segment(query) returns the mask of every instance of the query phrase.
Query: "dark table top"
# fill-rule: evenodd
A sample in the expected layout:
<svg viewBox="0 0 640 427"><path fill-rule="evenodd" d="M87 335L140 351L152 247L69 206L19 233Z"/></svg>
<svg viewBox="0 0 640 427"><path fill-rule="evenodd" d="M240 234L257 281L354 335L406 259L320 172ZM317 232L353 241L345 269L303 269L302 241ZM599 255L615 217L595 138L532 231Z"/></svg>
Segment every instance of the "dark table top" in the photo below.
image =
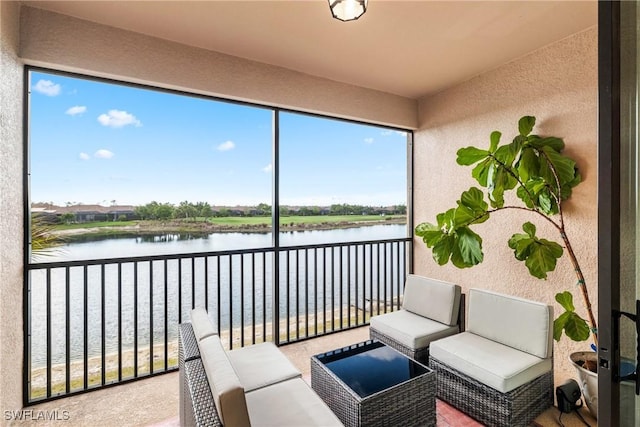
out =
<svg viewBox="0 0 640 427"><path fill-rule="evenodd" d="M417 377L431 371L427 368L386 345L375 340L372 340L314 356L329 370L362 398L366 397Z"/></svg>

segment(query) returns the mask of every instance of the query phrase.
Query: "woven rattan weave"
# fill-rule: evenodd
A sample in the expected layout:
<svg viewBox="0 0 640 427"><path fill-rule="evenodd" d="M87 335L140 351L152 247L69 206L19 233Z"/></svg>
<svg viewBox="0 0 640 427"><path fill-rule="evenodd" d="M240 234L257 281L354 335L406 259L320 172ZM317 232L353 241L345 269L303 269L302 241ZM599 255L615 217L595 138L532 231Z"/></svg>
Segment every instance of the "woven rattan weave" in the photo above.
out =
<svg viewBox="0 0 640 427"><path fill-rule="evenodd" d="M216 410L214 401L200 356L198 345L192 327L190 323L179 324L179 364L180 388L180 426L222 426Z"/></svg>
<svg viewBox="0 0 640 427"><path fill-rule="evenodd" d="M548 372L532 381L506 393L502 393L481 383L432 357L428 365L436 372L437 390L436 394L438 398L445 401L479 421L488 426L521 427L528 426L540 414L553 405L553 371Z"/></svg>
<svg viewBox="0 0 640 427"><path fill-rule="evenodd" d="M315 356L311 360L311 381L313 390L324 400L346 427L366 426L436 426L435 389L435 374L429 369L422 375L366 397L362 398L336 376L328 367ZM371 371L371 375L380 374Z"/></svg>
<svg viewBox="0 0 640 427"><path fill-rule="evenodd" d="M185 375L187 379L188 396L191 404L186 407L185 425L202 427L213 426L217 427L222 425L216 409L213 397L201 359L197 358L185 363Z"/></svg>

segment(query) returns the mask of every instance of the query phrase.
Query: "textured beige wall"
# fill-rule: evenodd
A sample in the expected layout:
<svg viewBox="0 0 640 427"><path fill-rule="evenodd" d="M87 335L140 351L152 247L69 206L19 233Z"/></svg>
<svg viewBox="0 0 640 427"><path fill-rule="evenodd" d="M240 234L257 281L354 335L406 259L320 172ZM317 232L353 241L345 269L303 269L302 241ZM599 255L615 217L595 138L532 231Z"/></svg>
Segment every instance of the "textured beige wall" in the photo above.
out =
<svg viewBox="0 0 640 427"><path fill-rule="evenodd" d="M455 202L462 192L477 184L471 177L471 167L457 166L455 153L459 148L471 145L488 148L490 132L497 130L503 132L503 141L511 141L517 134L517 121L523 115L534 115L538 120L533 133L563 137L567 147L564 152L577 161L583 179L565 208L566 229L584 273L594 308L597 301L597 93L597 29L593 28L548 46L492 71L476 77L462 84L419 101L419 129L415 134L415 224L426 221L434 223L436 214L455 206ZM564 290L572 290L579 313L585 314L576 285L576 278L568 257L564 256L545 282L529 275L523 263L517 261L506 243L511 235L521 231L521 224L529 220L538 226L538 236L560 241L557 231L534 215L519 211L504 211L495 214L489 221L474 228L483 238L485 261L477 267L461 270L449 265L441 267L434 262L430 250L416 238L415 265L416 273L458 283L466 290L472 287L489 289L551 304L557 314L562 309L554 300L555 293ZM587 343L576 344L564 337L555 347L556 381L575 375L567 360L571 351L588 349Z"/></svg>
<svg viewBox="0 0 640 427"><path fill-rule="evenodd" d="M22 112L22 65L17 55L19 34L19 6L17 2L1 1L0 9L0 107L0 178L0 414L7 410L15 410L22 407L22 360L23 338L22 322L23 244L22 226L23 216L23 189Z"/></svg>
<svg viewBox="0 0 640 427"><path fill-rule="evenodd" d="M327 80L282 68L175 43L42 10L24 7L21 34L21 56L27 63L161 87L211 95L316 113L329 113L334 116L364 120L374 123L414 129L417 124L417 101L399 96Z"/></svg>

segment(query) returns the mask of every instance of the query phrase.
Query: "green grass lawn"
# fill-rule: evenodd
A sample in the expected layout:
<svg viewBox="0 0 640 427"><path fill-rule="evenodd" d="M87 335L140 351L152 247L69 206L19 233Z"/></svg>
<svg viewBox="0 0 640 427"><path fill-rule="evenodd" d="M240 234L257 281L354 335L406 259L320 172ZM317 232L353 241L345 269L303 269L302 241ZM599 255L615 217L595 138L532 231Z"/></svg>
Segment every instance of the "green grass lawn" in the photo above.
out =
<svg viewBox="0 0 640 427"><path fill-rule="evenodd" d="M372 215L339 215L335 216L327 215L320 215L316 216L286 216L280 218L280 225L298 225L347 222L351 223L356 222L391 221L406 220L406 216L400 215L390 215L386 216ZM271 225L271 217L213 217L208 219L202 218L196 218L187 220L183 219L172 220L173 222L191 223L203 222L207 221L213 224L225 226L234 226L241 227L247 225L252 226L259 225L263 225L267 226ZM107 222L94 222L67 224L60 224L55 226L55 230L62 230L105 227L114 228L129 226L134 226L142 223L162 225L168 221L111 221Z"/></svg>
<svg viewBox="0 0 640 427"><path fill-rule="evenodd" d="M376 215L342 215L336 216L322 215L316 216L288 216L280 217L280 224L314 224L327 223L350 222L364 222L399 219L406 217L399 215L382 216ZM271 217L223 217L221 218L211 218L208 220L212 223L222 225L245 225L264 224L271 225Z"/></svg>
<svg viewBox="0 0 640 427"><path fill-rule="evenodd" d="M64 230L84 228L103 227L116 227L133 226L137 225L140 221L103 221L99 222L88 222L82 223L60 224L56 224L54 228L56 230Z"/></svg>

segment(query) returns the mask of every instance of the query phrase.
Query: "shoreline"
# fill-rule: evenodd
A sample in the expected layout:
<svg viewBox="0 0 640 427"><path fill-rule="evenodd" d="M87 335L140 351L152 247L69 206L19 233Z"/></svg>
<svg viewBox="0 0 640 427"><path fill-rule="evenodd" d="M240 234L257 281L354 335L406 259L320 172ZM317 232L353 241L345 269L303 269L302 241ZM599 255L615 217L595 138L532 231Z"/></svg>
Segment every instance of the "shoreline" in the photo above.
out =
<svg viewBox="0 0 640 427"><path fill-rule="evenodd" d="M340 324L342 319L342 328L358 321L365 322L359 326L366 326L371 313L371 304L376 304L378 300L368 301L368 307L344 307L336 312L329 310L324 312L323 320L310 313L308 322L303 318L298 319L294 316L280 320L280 336L281 342L293 338L296 324L300 335L305 336L307 327L315 333L308 336L313 337L317 331L319 336L329 333L335 332L335 328L341 329ZM118 378L119 357L117 352L105 355L105 372L102 371L102 356L92 356L87 359L88 384L89 388L100 387L103 375L105 375L105 384L119 383ZM43 397L46 393L47 381L47 367L38 367L30 369L30 391L31 399L37 399ZM51 382L52 396L65 395L66 377L66 363L51 365ZM84 360L72 360L70 364L70 391L83 390L84 378ZM220 332L220 337L226 350L241 347L241 328L236 327L231 331L227 329ZM148 345L138 349L137 358L138 378L143 377L150 372L150 349ZM122 380L133 378L134 360L134 350L130 348L122 351L121 360L123 374ZM178 368L178 338L168 342L167 353L168 358L166 363L168 368ZM164 371L164 343L154 345L153 358L152 364L161 366L153 371ZM255 325L256 338L260 336L266 327L266 341L272 341L271 331L272 323L268 321L266 325ZM245 345L250 345L253 329L251 325L244 326ZM292 329L288 338L286 332L287 326ZM389 304L399 304L396 299ZM261 338L256 340L256 344L262 342ZM230 343L230 332L233 338Z"/></svg>
<svg viewBox="0 0 640 427"><path fill-rule="evenodd" d="M203 236L214 233L258 233L263 234L272 232L271 226L267 224L241 224L225 225L206 222L189 222L175 221L164 223L142 221L135 225L90 227L56 230L52 233L61 237L66 242L71 242L88 238L142 237L155 235L178 234L188 234L196 236ZM382 225L395 225L406 224L406 218L390 218L380 220L364 221L349 221L306 223L285 223L280 226L280 232L323 230L355 228Z"/></svg>

